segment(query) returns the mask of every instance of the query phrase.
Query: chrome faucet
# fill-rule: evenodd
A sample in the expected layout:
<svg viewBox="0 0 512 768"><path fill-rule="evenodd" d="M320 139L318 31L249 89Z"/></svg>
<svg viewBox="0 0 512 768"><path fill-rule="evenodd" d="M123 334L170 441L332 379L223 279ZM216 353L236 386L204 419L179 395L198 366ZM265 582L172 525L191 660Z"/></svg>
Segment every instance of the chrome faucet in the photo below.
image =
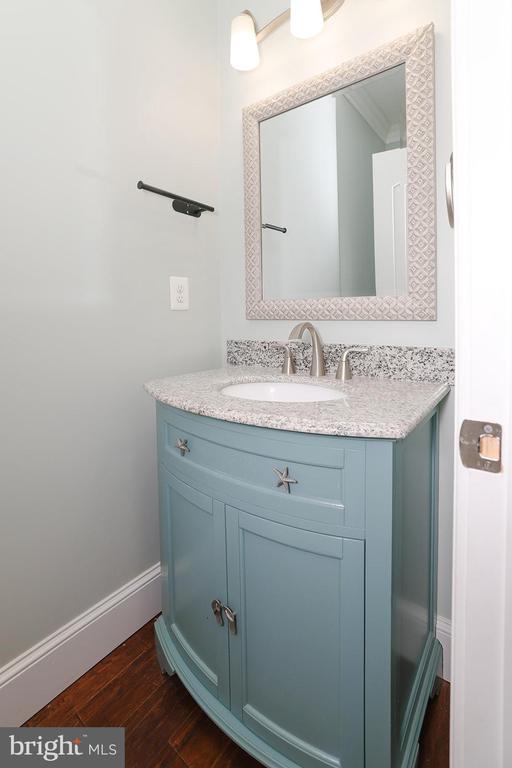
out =
<svg viewBox="0 0 512 768"><path fill-rule="evenodd" d="M319 334L313 325L309 322L302 322L295 326L292 330L289 336L289 341L297 341L301 340L305 331L309 331L312 342L312 359L310 375L316 377L325 376L325 366L323 354L323 345Z"/></svg>

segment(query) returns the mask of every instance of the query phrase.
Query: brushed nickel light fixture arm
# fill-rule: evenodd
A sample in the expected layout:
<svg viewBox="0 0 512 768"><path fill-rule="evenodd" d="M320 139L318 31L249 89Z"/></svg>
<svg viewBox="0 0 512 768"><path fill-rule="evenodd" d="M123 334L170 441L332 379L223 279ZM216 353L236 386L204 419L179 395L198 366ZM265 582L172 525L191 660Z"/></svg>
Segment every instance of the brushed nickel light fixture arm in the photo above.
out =
<svg viewBox="0 0 512 768"><path fill-rule="evenodd" d="M290 19L290 9L288 9L276 17L258 31L256 31L256 40L259 43L265 39L278 28ZM328 19L338 11L346 0L322 0L322 7L324 20ZM252 16L249 10L243 12Z"/></svg>

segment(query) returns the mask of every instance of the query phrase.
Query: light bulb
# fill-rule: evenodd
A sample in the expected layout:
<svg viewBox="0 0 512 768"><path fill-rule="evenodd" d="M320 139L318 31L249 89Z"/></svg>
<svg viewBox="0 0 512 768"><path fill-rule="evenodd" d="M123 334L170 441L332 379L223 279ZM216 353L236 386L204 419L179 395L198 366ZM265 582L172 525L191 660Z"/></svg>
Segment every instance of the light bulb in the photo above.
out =
<svg viewBox="0 0 512 768"><path fill-rule="evenodd" d="M231 48L230 63L233 68L240 71L249 71L256 68L260 62L259 50L256 36L256 32L253 18L249 13L245 12L233 19L231 26Z"/></svg>
<svg viewBox="0 0 512 768"><path fill-rule="evenodd" d="M298 38L305 39L315 36L320 33L323 27L324 19L321 0L291 0L291 34Z"/></svg>

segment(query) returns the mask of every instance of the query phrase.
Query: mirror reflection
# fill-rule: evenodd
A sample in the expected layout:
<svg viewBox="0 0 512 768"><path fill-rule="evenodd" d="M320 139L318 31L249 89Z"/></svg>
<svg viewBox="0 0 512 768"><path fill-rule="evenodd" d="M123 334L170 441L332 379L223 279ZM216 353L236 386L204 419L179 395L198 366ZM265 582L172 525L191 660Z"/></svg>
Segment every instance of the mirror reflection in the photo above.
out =
<svg viewBox="0 0 512 768"><path fill-rule="evenodd" d="M407 155L405 65L400 65L260 123L263 299L298 299L340 296L397 296L407 294Z"/></svg>

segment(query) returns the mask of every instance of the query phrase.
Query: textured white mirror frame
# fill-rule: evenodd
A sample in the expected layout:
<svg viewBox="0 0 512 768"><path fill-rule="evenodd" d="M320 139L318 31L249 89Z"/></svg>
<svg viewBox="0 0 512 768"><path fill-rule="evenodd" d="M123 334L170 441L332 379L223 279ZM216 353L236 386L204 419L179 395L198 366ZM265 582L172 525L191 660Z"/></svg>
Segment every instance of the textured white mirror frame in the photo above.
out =
<svg viewBox="0 0 512 768"><path fill-rule="evenodd" d="M245 192L246 284L246 314L249 319L370 320L436 320L436 192L435 157L434 28L432 24L244 109L243 115ZM408 294L404 296L335 297L312 299L263 299L262 273L260 152L260 122L400 64L405 64L408 166L407 174Z"/></svg>

